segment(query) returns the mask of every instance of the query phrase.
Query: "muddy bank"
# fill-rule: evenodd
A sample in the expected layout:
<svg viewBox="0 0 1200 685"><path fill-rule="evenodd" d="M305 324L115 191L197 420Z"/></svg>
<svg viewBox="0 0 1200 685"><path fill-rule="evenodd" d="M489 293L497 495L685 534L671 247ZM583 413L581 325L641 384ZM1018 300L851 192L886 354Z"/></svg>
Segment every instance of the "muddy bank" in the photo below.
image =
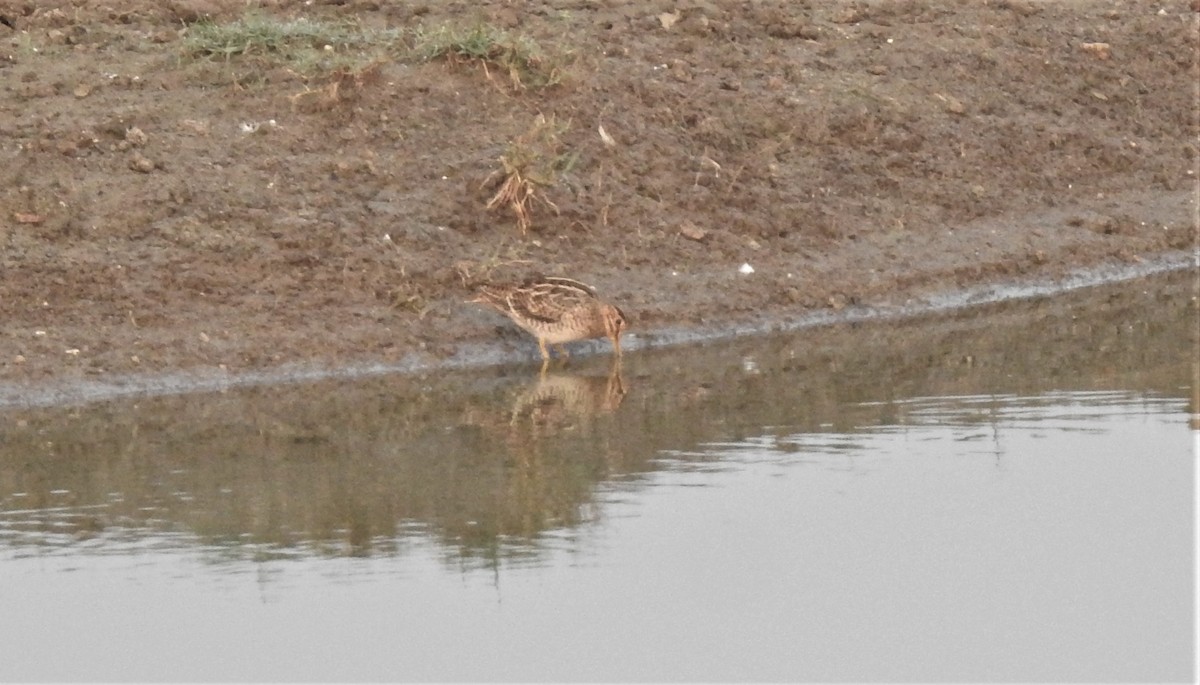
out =
<svg viewBox="0 0 1200 685"><path fill-rule="evenodd" d="M1200 254L1177 253L1132 265L1112 265L1076 272L1052 281L1011 282L942 293L901 305L869 307L856 306L783 318L762 318L731 326L678 326L631 334L623 345L628 352L701 344L803 329L821 329L849 323L913 319L1030 298L1048 298L1047 308L1062 317L1079 304L1074 299L1055 299L1073 291L1175 273L1163 296L1175 300L1173 310L1200 312L1200 285L1188 272L1195 272ZM364 378L392 374L400 377L507 364L527 365L532 370L537 368L536 347L518 342L511 344L484 343L461 345L454 356L434 361L417 354L391 363L351 363L338 366L323 366L311 363L286 365L254 371L205 370L156 374L126 374L91 380L62 380L36 383L0 383L0 410L77 405L125 397L141 397L222 391L263 385L305 383L327 380ZM595 342L578 345L575 357L609 353L606 343ZM556 363L553 368L569 372L570 364ZM825 334L817 331L813 337L819 342ZM1157 289L1161 285L1153 280L1147 286Z"/></svg>
<svg viewBox="0 0 1200 685"><path fill-rule="evenodd" d="M529 342L495 314L462 304L478 284L542 272L591 282L629 313L646 344L675 330L708 337L785 321L900 307L993 284L1061 282L1074 272L1145 265L1195 249L1197 232L1196 13L1190 2L945 3L674 2L283 2L122 0L103 4L2 0L0 9L0 367L8 404L272 380L342 369L423 369L527 356ZM433 40L475 27L492 43L483 57L432 51ZM515 168L530 194L520 208L501 193Z"/></svg>

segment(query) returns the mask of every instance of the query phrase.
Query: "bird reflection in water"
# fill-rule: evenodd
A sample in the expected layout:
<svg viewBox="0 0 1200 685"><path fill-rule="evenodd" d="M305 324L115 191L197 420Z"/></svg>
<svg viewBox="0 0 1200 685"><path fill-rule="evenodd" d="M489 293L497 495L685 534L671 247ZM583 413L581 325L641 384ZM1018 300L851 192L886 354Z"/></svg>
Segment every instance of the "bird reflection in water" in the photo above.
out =
<svg viewBox="0 0 1200 685"><path fill-rule="evenodd" d="M622 403L628 391L621 372L620 358L614 360L606 376L583 375L568 373L564 370L549 372L543 370L535 381L520 392L513 403L510 418L510 426L528 425L548 433L572 429L597 417L614 413Z"/></svg>

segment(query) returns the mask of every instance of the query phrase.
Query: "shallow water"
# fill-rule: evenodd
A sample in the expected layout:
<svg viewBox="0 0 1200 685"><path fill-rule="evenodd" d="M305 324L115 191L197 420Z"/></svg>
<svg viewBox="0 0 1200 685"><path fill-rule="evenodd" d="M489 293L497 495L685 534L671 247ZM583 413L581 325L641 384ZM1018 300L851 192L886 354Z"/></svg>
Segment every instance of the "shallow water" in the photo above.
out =
<svg viewBox="0 0 1200 685"><path fill-rule="evenodd" d="M529 368L253 389L0 414L0 680L53 679L425 680L568 679L1185 681L1194 678L1195 586L1196 304L1190 273L907 322L851 325L716 345L629 354L618 374L600 357L539 377Z"/></svg>

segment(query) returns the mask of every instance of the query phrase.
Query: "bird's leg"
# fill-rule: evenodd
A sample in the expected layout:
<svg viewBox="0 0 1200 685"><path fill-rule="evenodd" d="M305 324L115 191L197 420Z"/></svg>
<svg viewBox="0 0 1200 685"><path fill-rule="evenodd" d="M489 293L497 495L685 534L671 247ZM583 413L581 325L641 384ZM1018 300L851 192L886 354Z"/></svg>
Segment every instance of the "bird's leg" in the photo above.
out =
<svg viewBox="0 0 1200 685"><path fill-rule="evenodd" d="M620 376L622 368L622 360L621 356L617 355L612 357L610 365L610 376L617 375L615 376Z"/></svg>
<svg viewBox="0 0 1200 685"><path fill-rule="evenodd" d="M619 336L612 336L611 339L616 357L619 359L622 355Z"/></svg>
<svg viewBox="0 0 1200 685"><path fill-rule="evenodd" d="M550 360L550 355L548 350L544 339L539 337L538 339L538 343L541 355L545 364Z"/></svg>
<svg viewBox="0 0 1200 685"><path fill-rule="evenodd" d="M619 357L615 357L607 380L606 393L606 406L610 407L614 410L620 406L627 391L623 379L621 371L621 363Z"/></svg>

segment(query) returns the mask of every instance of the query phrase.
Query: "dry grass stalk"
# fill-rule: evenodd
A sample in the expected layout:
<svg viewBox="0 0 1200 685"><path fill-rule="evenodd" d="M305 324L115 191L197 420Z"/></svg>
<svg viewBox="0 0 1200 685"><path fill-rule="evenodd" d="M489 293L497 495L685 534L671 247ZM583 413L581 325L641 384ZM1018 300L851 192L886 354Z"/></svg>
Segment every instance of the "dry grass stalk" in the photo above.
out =
<svg viewBox="0 0 1200 685"><path fill-rule="evenodd" d="M513 213L523 236L525 235L532 224L529 205L536 192L534 184L527 178L522 175L520 169L512 168L508 162L502 159L504 166L505 179L491 199L487 202L487 208L491 210L505 206L509 207ZM496 171L490 178L494 178Z"/></svg>
<svg viewBox="0 0 1200 685"><path fill-rule="evenodd" d="M333 70L328 76L325 84L318 88L311 88L306 85L304 90L289 97L294 106L305 104L314 109L329 108L341 103L355 100L368 86L380 82L383 63L379 59L359 65L344 65Z"/></svg>
<svg viewBox="0 0 1200 685"><path fill-rule="evenodd" d="M558 212L558 208L540 188L554 185L556 173L560 170L564 161L573 162L574 158L560 154L562 144L559 136L569 126L539 114L530 130L512 142L500 160L502 167L494 172L485 179L484 186L491 184L498 175L504 178L486 206L489 211L508 206L514 215L523 236L527 234L532 225L531 207L534 200L540 201Z"/></svg>

